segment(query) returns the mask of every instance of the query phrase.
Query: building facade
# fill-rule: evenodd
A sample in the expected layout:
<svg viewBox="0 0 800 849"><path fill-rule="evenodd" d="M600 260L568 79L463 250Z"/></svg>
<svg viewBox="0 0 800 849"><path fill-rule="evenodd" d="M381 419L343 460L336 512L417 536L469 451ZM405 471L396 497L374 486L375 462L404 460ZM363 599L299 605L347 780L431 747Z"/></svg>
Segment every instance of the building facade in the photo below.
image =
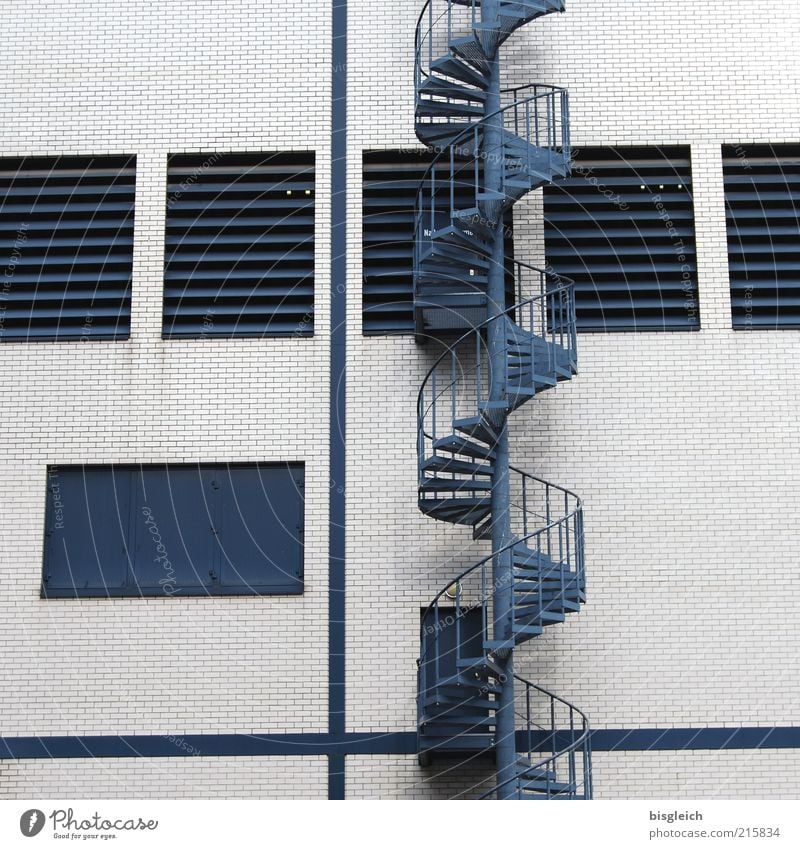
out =
<svg viewBox="0 0 800 849"><path fill-rule="evenodd" d="M91 2L11 3L6 29L8 118L0 134L5 265L2 323L5 448L0 586L3 665L0 795L14 797L440 798L477 796L493 785L493 765L485 759L418 764L416 691L421 612L453 576L488 552L465 528L432 521L417 506L417 392L441 347L419 343L407 321L411 278L405 200L395 235L369 242L370 198L402 197L427 153L414 134L414 35L421 4L354 1L300 8L287 2ZM514 461L580 494L585 512L587 603L580 613L517 649L516 670L581 707L593 724L595 798L794 798L800 791L798 560L800 473L797 282L800 267L797 192L800 135L795 52L800 16L796 3L706 4L572 0L567 8L513 34L502 50L509 86L546 81L569 89L574 169L569 181L526 196L511 215L514 255L578 279L579 375L518 411L510 428ZM244 530L272 570L263 587L249 575L226 573L225 523L247 515L243 491L270 509L299 498L303 514L284 548L251 517ZM109 503L128 547L117 586L62 553L79 550L101 566L117 537L94 538L89 507ZM189 467L220 500L175 507L176 478ZM295 476L267 492L264 475L251 491L233 471L267 468ZM384 241L395 290L370 279ZM154 473L149 492L115 482L144 466ZM166 557L178 572L137 570L152 554ZM222 277L229 301L210 297L201 283ZM63 291L66 264L70 291L93 290L72 309ZM206 537L218 560L208 566L192 545ZM181 542L158 552L174 523ZM96 292L112 292L104 312Z"/></svg>

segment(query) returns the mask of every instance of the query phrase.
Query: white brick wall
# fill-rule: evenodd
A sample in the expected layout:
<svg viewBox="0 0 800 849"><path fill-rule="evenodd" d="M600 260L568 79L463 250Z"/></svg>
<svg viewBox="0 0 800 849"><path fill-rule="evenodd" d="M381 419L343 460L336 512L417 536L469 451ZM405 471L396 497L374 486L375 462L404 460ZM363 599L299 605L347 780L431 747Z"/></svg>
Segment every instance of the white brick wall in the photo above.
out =
<svg viewBox="0 0 800 849"><path fill-rule="evenodd" d="M0 502L4 516L0 554L0 616L7 655L0 701L2 734L75 734L322 731L327 725L327 544L328 440L329 105L327 77L330 49L329 15L317 6L299 10L294 3L224 2L134 2L122 5L101 1L7 3L6 59L15 68L7 89L9 116L0 135L1 155L132 152L138 155L132 334L127 342L0 345L5 461L0 476ZM199 461L304 461L306 465L305 594L264 599L39 600L47 463L190 462ZM312 339L161 341L166 154L187 151L270 151L308 148L316 151L316 336Z"/></svg>
<svg viewBox="0 0 800 849"><path fill-rule="evenodd" d="M348 756L346 760L346 798L367 800L372 799L414 800L475 799L493 787L494 773L493 767L485 761L468 764L448 759L437 763L435 767L422 769L418 766L416 756Z"/></svg>
<svg viewBox="0 0 800 849"><path fill-rule="evenodd" d="M800 790L800 756L794 749L750 751L606 752L594 752L595 799L796 799ZM472 799L491 788L493 773L489 766L461 766L447 760L433 768L419 769L415 756L349 756L347 760L347 797L355 799Z"/></svg>
<svg viewBox="0 0 800 849"><path fill-rule="evenodd" d="M322 731L327 727L327 515L328 473L330 7L253 1L7 2L4 57L10 67L0 155L135 152L138 158L132 338L124 343L2 344L4 466L0 471L0 639L3 652L0 725L3 735ZM585 498L590 596L585 612L525 647L517 668L579 703L598 727L800 723L798 573L800 445L796 430L799 344L796 332L731 332L719 144L798 141L796 44L800 11L794 0L756 0L732 11L728 2L571 0L568 12L526 27L504 49L510 81L542 80L570 87L574 144L689 144L692 154L702 331L695 334L584 335L579 339L581 375L571 383L527 406L514 417L514 461L580 493ZM362 338L360 328L361 155L365 148L417 146L412 123L413 34L419 1L349 0L349 115L347 707L349 730L413 730L419 608L455 573L483 553L464 530L426 519L416 510L415 396L436 351L405 338ZM306 593L300 597L42 602L38 597L47 463L257 460L303 460L306 464ZM161 341L160 330L166 155L178 151L279 150L316 149L316 336L312 339ZM10 795L143 795L172 786L189 795L213 794L220 779L230 796L325 795L322 759L198 759L0 762L0 792ZM597 754L598 796L719 795L756 795L748 770L730 770L731 761L784 764L797 775L796 754L750 753ZM434 779L410 757L348 757L348 792L396 798L453 795L482 778L468 770ZM514 210L533 262L542 260L538 197ZM280 786L273 777L293 764Z"/></svg>
<svg viewBox="0 0 800 849"><path fill-rule="evenodd" d="M796 750L765 750L751 751L714 751L595 753L593 759L597 799L797 799L800 789L800 756Z"/></svg>
<svg viewBox="0 0 800 849"><path fill-rule="evenodd" d="M193 755L179 758L125 758L5 761L0 762L0 784L4 798L136 799L325 799L327 795L327 758L307 756L243 757L206 757Z"/></svg>

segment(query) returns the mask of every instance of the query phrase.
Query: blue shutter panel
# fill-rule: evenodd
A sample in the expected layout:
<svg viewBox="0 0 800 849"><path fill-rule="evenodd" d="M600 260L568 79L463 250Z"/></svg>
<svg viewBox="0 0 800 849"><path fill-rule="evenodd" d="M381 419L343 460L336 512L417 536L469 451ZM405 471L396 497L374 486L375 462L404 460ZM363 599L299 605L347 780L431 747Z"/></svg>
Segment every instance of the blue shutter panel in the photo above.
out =
<svg viewBox="0 0 800 849"><path fill-rule="evenodd" d="M697 295L695 242L689 149L682 147L647 148L587 148L576 152L571 176L544 188L545 248L548 268L575 281L577 328L584 331L689 331L701 328Z"/></svg>
<svg viewBox="0 0 800 849"><path fill-rule="evenodd" d="M214 532L216 507L216 492L211 486L210 474L197 466L145 466L133 472L133 526L135 577L137 586L142 589L161 590L168 594L179 594L186 590L213 586L214 574L218 574L218 565L215 560Z"/></svg>
<svg viewBox="0 0 800 849"><path fill-rule="evenodd" d="M732 320L734 329L800 329L800 166L800 145L748 145L722 147L726 211Z"/></svg>
<svg viewBox="0 0 800 849"><path fill-rule="evenodd" d="M135 184L135 158L131 156L20 158L0 159L0 258L6 271L0 293L0 341L22 341L124 339L129 336Z"/></svg>
<svg viewBox="0 0 800 849"><path fill-rule="evenodd" d="M78 467L50 467L48 478L42 593L45 597L111 596L115 597L303 593L304 530L304 469L302 464L249 464L226 464Z"/></svg>
<svg viewBox="0 0 800 849"><path fill-rule="evenodd" d="M104 595L117 593L127 585L129 572L130 476L127 471L117 472L113 469L93 467L78 469L70 467L53 467L48 472L45 543L45 559L43 577L43 594L66 591L70 594Z"/></svg>
<svg viewBox="0 0 800 849"><path fill-rule="evenodd" d="M223 154L174 155L169 158L167 208L163 332L166 337L228 337L287 335L311 335L314 325L314 256L315 178L313 153Z"/></svg>
<svg viewBox="0 0 800 849"><path fill-rule="evenodd" d="M303 589L304 515L304 480L302 467L296 465L223 466L215 471L215 482L220 487L222 510L217 542L220 550L222 584L227 587L242 587L252 590L300 593Z"/></svg>

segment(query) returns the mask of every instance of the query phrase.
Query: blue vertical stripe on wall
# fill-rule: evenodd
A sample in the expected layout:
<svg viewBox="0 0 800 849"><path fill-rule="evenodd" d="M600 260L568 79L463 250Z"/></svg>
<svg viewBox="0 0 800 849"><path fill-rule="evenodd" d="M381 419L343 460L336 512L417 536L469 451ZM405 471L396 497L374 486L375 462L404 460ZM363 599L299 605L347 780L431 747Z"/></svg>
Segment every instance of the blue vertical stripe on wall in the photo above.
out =
<svg viewBox="0 0 800 849"><path fill-rule="evenodd" d="M332 8L332 60L331 189L332 198L331 219L331 335L330 370L329 598L329 733L336 735L345 732L345 487L346 361L346 212L347 164L346 160L347 32L347 0L334 0ZM344 757L330 757L329 762L329 779L328 794L330 799L344 799Z"/></svg>

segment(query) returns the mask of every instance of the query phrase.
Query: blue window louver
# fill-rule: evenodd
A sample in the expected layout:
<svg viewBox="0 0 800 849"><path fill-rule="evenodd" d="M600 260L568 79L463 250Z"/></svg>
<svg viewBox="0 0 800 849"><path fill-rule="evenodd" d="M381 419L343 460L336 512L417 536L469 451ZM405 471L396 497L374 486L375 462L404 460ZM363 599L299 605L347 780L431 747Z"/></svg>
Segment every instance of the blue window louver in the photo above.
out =
<svg viewBox="0 0 800 849"><path fill-rule="evenodd" d="M314 254L315 176L313 151L264 154L182 154L169 157L168 179L163 328L164 337L252 337L312 335L314 327Z"/></svg>
<svg viewBox="0 0 800 849"><path fill-rule="evenodd" d="M692 331L701 328L697 291L694 218L691 188L691 168L689 147L615 148L585 148L574 153L572 176L544 188L545 250L549 269L574 280L578 331L601 332L628 331Z"/></svg>
<svg viewBox="0 0 800 849"><path fill-rule="evenodd" d="M303 592L304 512L304 467L300 464L202 464L198 465L109 466L51 466L48 471L42 594L43 598L295 594Z"/></svg>
<svg viewBox="0 0 800 849"><path fill-rule="evenodd" d="M800 329L800 163L800 144L747 145L722 147L732 318L733 329Z"/></svg>
<svg viewBox="0 0 800 849"><path fill-rule="evenodd" d="M0 239L2 243L3 275L0 285L0 342L126 339L130 332L131 286L135 188L135 157L128 156L0 158Z"/></svg>

